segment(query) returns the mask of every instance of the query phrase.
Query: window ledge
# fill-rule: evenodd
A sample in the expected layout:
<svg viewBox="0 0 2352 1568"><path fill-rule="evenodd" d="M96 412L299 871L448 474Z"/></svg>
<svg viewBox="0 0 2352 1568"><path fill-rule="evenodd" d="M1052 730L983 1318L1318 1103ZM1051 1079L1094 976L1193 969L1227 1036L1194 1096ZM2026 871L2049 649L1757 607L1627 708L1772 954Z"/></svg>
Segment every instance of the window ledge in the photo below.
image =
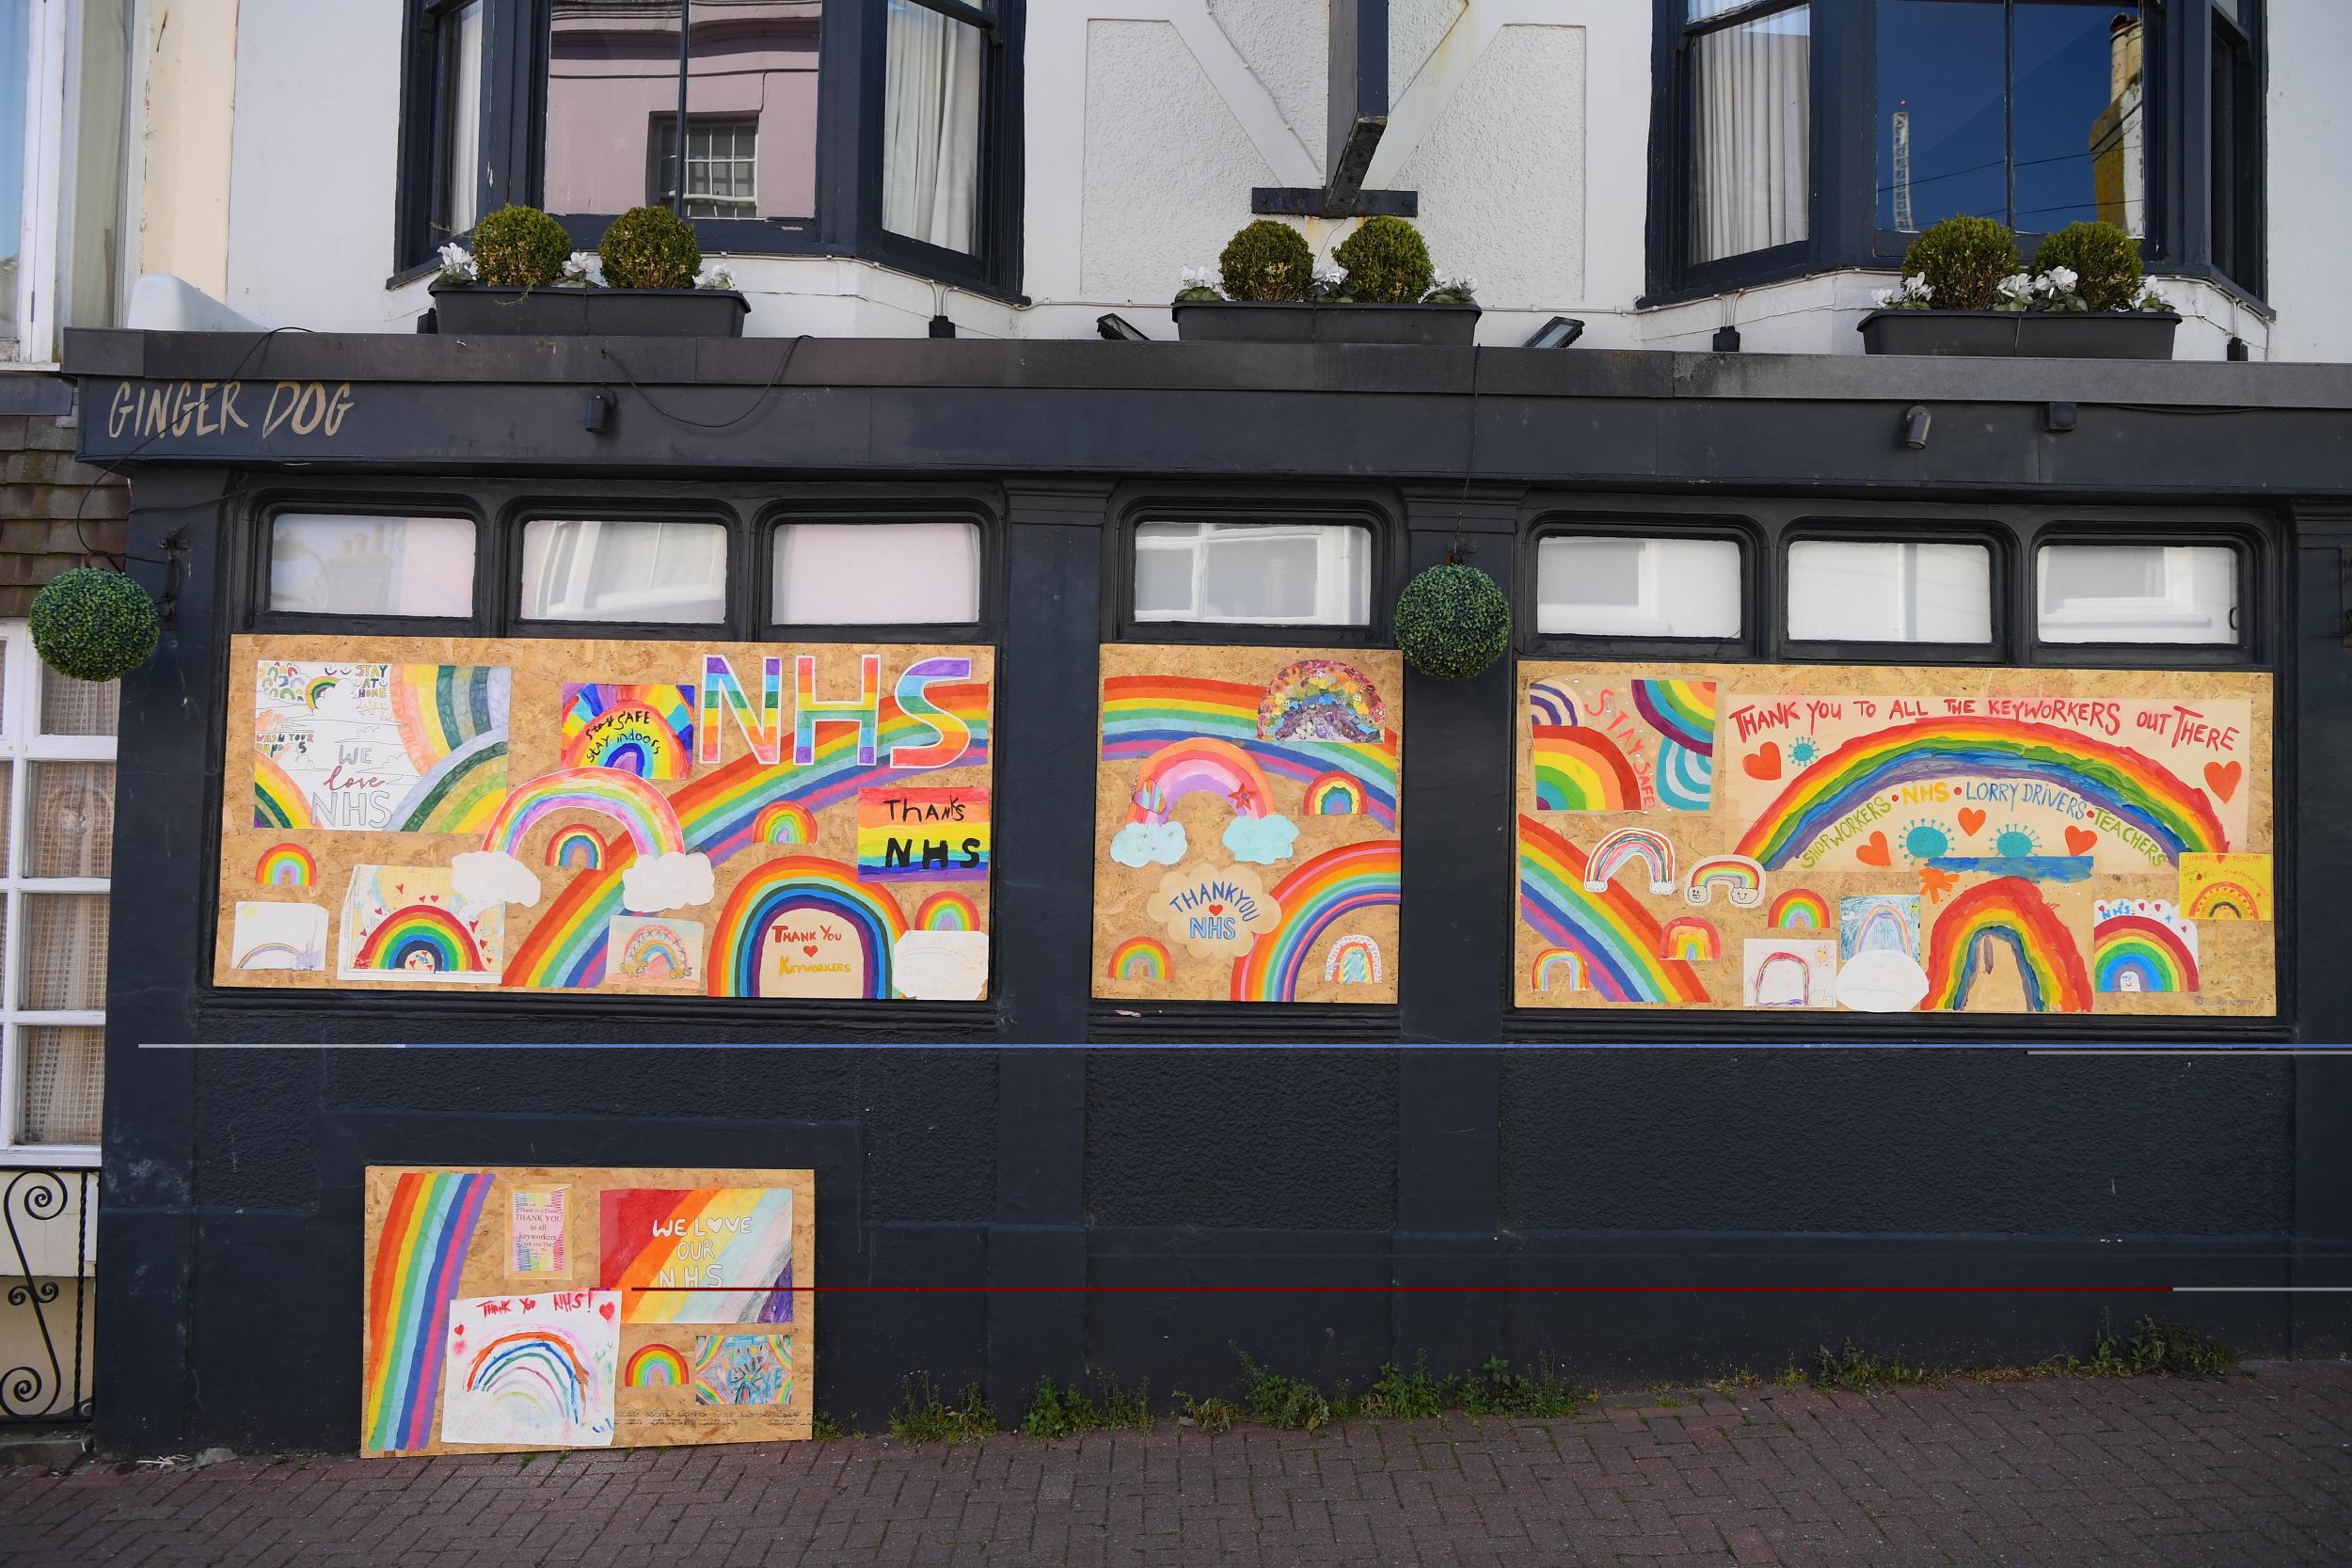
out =
<svg viewBox="0 0 2352 1568"><path fill-rule="evenodd" d="M87 1145L33 1145L0 1148L0 1173L8 1173L25 1169L53 1168L72 1170L99 1168L102 1164L102 1151L99 1147Z"/></svg>

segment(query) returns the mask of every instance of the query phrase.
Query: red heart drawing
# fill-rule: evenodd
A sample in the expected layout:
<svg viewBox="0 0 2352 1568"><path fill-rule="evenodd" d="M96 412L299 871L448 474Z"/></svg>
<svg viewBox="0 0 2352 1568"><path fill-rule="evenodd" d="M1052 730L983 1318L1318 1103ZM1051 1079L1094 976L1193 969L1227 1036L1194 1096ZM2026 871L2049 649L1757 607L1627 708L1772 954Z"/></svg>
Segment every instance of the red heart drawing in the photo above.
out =
<svg viewBox="0 0 2352 1568"><path fill-rule="evenodd" d="M2219 800L2226 802L2232 799L2242 776L2243 767L2240 762L2233 761L2227 764L2206 763L2203 770L2206 783Z"/></svg>
<svg viewBox="0 0 2352 1568"><path fill-rule="evenodd" d="M1220 915L1222 911L1222 907L1221 903L1212 903L1208 906L1209 911L1212 915Z"/></svg>
<svg viewBox="0 0 2352 1568"><path fill-rule="evenodd" d="M1986 812L1974 808L1962 808L1958 814L1958 820L1964 833L1972 836L1980 831L1986 819Z"/></svg>
<svg viewBox="0 0 2352 1568"><path fill-rule="evenodd" d="M600 1305L598 1309L602 1317L608 1321L613 1320L615 1308L612 1303L608 1302Z"/></svg>
<svg viewBox="0 0 2352 1568"><path fill-rule="evenodd" d="M1872 834L1867 842L1856 848L1856 858L1867 864L1882 867L1890 865L1891 856L1887 839L1884 832L1877 832Z"/></svg>
<svg viewBox="0 0 2352 1568"><path fill-rule="evenodd" d="M1742 768L1750 777L1762 781L1777 780L1782 775L1782 761L1780 750L1776 742L1767 741L1753 754L1742 760Z"/></svg>
<svg viewBox="0 0 2352 1568"><path fill-rule="evenodd" d="M2098 840L2098 835L2094 831L2070 826L2065 830L2065 838L2069 853L2077 856L2088 854Z"/></svg>
<svg viewBox="0 0 2352 1568"><path fill-rule="evenodd" d="M805 955L814 958L819 950L818 944L805 944L803 949Z"/></svg>

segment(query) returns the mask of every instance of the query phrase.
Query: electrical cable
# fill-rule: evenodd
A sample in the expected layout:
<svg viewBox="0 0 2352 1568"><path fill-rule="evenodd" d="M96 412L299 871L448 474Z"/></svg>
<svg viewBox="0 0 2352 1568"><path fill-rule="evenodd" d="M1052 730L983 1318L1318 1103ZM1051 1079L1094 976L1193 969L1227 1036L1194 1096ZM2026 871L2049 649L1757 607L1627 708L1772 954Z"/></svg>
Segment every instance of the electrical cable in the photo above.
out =
<svg viewBox="0 0 2352 1568"><path fill-rule="evenodd" d="M698 420L665 409L637 379L624 361L608 348L600 350L600 355L619 368L626 382L656 414L679 425L705 430L727 430L741 424L758 412L781 383L801 345L809 340L804 333L794 337L780 358L775 371L750 405L734 418L720 421Z"/></svg>

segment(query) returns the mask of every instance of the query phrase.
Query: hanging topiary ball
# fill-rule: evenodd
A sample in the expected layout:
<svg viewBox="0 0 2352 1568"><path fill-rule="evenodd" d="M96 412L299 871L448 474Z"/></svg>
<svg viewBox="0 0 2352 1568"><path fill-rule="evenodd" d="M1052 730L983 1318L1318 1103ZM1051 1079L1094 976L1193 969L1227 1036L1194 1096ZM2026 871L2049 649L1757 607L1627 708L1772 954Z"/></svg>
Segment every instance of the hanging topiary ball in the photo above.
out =
<svg viewBox="0 0 2352 1568"><path fill-rule="evenodd" d="M68 571L42 587L36 595L28 618L33 645L43 662L65 675L90 682L111 681L139 667L155 652L162 626L157 610L146 591L122 572L87 565Z"/></svg>
<svg viewBox="0 0 2352 1568"><path fill-rule="evenodd" d="M1449 561L1422 571L1407 584L1397 603L1396 626L1399 644L1408 666L1439 679L1466 679L1480 673L1506 652L1511 620L1505 596L1492 578L1475 567Z"/></svg>

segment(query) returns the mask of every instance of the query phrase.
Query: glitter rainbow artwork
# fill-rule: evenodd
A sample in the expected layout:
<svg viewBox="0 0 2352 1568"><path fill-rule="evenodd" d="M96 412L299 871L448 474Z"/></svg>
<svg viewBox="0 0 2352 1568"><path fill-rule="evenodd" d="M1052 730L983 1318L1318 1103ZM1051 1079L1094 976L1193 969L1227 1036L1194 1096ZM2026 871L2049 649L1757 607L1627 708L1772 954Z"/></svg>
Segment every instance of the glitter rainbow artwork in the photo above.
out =
<svg viewBox="0 0 2352 1568"><path fill-rule="evenodd" d="M1591 726L1536 726L1530 731L1537 810L1579 812L1639 811L1643 804L1640 784L1626 754L1609 736Z"/></svg>
<svg viewBox="0 0 2352 1568"><path fill-rule="evenodd" d="M1801 887L1785 890L1773 896L1768 909L1766 924L1776 929L1823 932L1831 928L1831 913L1826 898L1810 889Z"/></svg>
<svg viewBox="0 0 2352 1568"><path fill-rule="evenodd" d="M1662 956L1663 935L1657 921L1630 892L1616 886L1597 890L1587 887L1588 863L1584 852L1532 815L1518 816L1519 908L1523 918L1546 942L1578 955L1586 966L1590 989L1609 1002L1690 1006L1706 1002L1707 989L1686 961Z"/></svg>
<svg viewBox="0 0 2352 1568"><path fill-rule="evenodd" d="M1646 829L1622 828L1610 832L1597 841L1586 860L1585 886L1589 891L1601 892L1615 880L1618 873L1629 865L1645 868L1649 891L1658 895L1672 895L1677 886L1675 847L1663 834Z"/></svg>
<svg viewBox="0 0 2352 1568"><path fill-rule="evenodd" d="M1275 741L1296 740L1379 744L1385 731L1386 708L1372 681L1353 665L1324 657L1310 657L1288 664L1270 680L1257 706L1258 737Z"/></svg>
<svg viewBox="0 0 2352 1568"><path fill-rule="evenodd" d="M1367 814L1368 796L1361 783L1352 775L1338 770L1320 775L1309 783L1306 789L1306 812L1311 816L1355 816Z"/></svg>
<svg viewBox="0 0 2352 1568"><path fill-rule="evenodd" d="M1663 957L1690 961L1714 961L1722 956L1722 937L1714 924L1701 915L1679 914L1666 920L1661 927L1661 953Z"/></svg>
<svg viewBox="0 0 2352 1568"><path fill-rule="evenodd" d="M624 1367L622 1382L627 1386L636 1388L684 1387L691 1379L685 1359L675 1348L664 1343L653 1342L643 1346L629 1355Z"/></svg>
<svg viewBox="0 0 2352 1568"><path fill-rule="evenodd" d="M901 911L886 888L860 883L851 868L822 857L790 856L758 864L732 892L712 930L707 964L707 994L717 997L753 997L770 993L763 984L762 962L767 933L784 914L802 910L819 910L847 921L854 934L863 960L863 995L870 1000L895 996L888 975L894 943L908 929Z"/></svg>
<svg viewBox="0 0 2352 1568"><path fill-rule="evenodd" d="M1326 953L1325 974L1326 980L1345 984L1378 984L1382 976L1381 954L1377 943L1368 936L1357 933L1339 937Z"/></svg>
<svg viewBox="0 0 2352 1568"><path fill-rule="evenodd" d="M599 1285L621 1293L621 1321L631 1323L792 1323L793 1212L791 1190L777 1188L612 1188L599 1193Z"/></svg>
<svg viewBox="0 0 2352 1568"><path fill-rule="evenodd" d="M2014 959L2024 983L2027 1009L2036 1012L2078 1012L2090 1010L2092 989L2077 942L2032 882L2020 878L1995 878L1957 894L1939 914L1931 934L1926 969L1931 986L1920 1010L1963 1010L1974 980L1989 964L1994 950L2005 950Z"/></svg>
<svg viewBox="0 0 2352 1568"><path fill-rule="evenodd" d="M1343 743L1265 738L1259 734L1258 717L1265 689L1250 684L1168 674L1108 675L1103 680L1102 761L1139 763L1176 742L1203 737L1230 742L1248 753L1264 774L1306 784L1333 770L1348 773L1365 790L1369 816L1385 830L1395 830L1399 744L1395 729L1384 729L1377 743Z"/></svg>
<svg viewBox="0 0 2352 1568"><path fill-rule="evenodd" d="M549 772L516 787L485 830L483 847L514 855L532 828L548 815L566 810L592 812L620 823L639 855L683 853L687 844L676 814L668 797L654 784L634 774L603 768L579 768Z"/></svg>
<svg viewBox="0 0 2352 1568"><path fill-rule="evenodd" d="M422 1449L432 1441L432 1414L440 1384L450 1302L454 1298L464 1260L493 1179L487 1172L457 1173L410 1171L399 1173L380 1231L368 1283L361 1447L377 1453Z"/></svg>
<svg viewBox="0 0 2352 1568"><path fill-rule="evenodd" d="M576 870L595 870L600 868L605 855L605 844L596 833L582 827L561 829L550 838L545 855L545 862L548 866Z"/></svg>
<svg viewBox="0 0 2352 1568"><path fill-rule="evenodd" d="M2197 927L2173 916L2169 903L2150 900L2118 901L2097 905L2098 916L2092 929L2091 969L2095 990L2102 993L2181 993L2200 990Z"/></svg>
<svg viewBox="0 0 2352 1568"><path fill-rule="evenodd" d="M1151 981L1165 981L1170 971L1170 956L1166 943L1154 937L1137 935L1125 939L1114 948L1107 968L1109 976L1114 978Z"/></svg>
<svg viewBox="0 0 2352 1568"><path fill-rule="evenodd" d="M1702 908L1710 902L1719 887L1734 908L1752 908L1762 902L1765 884L1763 868L1746 856L1716 856L1704 857L1691 867L1685 882L1684 892L1686 902Z"/></svg>
<svg viewBox="0 0 2352 1568"><path fill-rule="evenodd" d="M977 931L981 928L979 910L968 895L951 890L944 890L927 896L918 907L911 925L912 929L930 931Z"/></svg>
<svg viewBox="0 0 2352 1568"><path fill-rule="evenodd" d="M694 751L696 688L683 684L566 684L564 689L564 708L560 728L560 758L563 768L609 768L658 781L682 780L691 771Z"/></svg>
<svg viewBox="0 0 2352 1568"><path fill-rule="evenodd" d="M287 842L274 845L262 852L256 863L254 877L256 883L270 886L302 888L315 885L317 879L316 861L309 851L296 844Z"/></svg>
<svg viewBox="0 0 2352 1568"><path fill-rule="evenodd" d="M1342 846L1303 862L1270 891L1282 914L1274 930L1260 935L1248 954L1233 961L1231 999L1247 1002L1295 1002L1310 947L1339 920L1369 909L1397 906L1401 892L1401 848L1395 840L1371 840Z"/></svg>

